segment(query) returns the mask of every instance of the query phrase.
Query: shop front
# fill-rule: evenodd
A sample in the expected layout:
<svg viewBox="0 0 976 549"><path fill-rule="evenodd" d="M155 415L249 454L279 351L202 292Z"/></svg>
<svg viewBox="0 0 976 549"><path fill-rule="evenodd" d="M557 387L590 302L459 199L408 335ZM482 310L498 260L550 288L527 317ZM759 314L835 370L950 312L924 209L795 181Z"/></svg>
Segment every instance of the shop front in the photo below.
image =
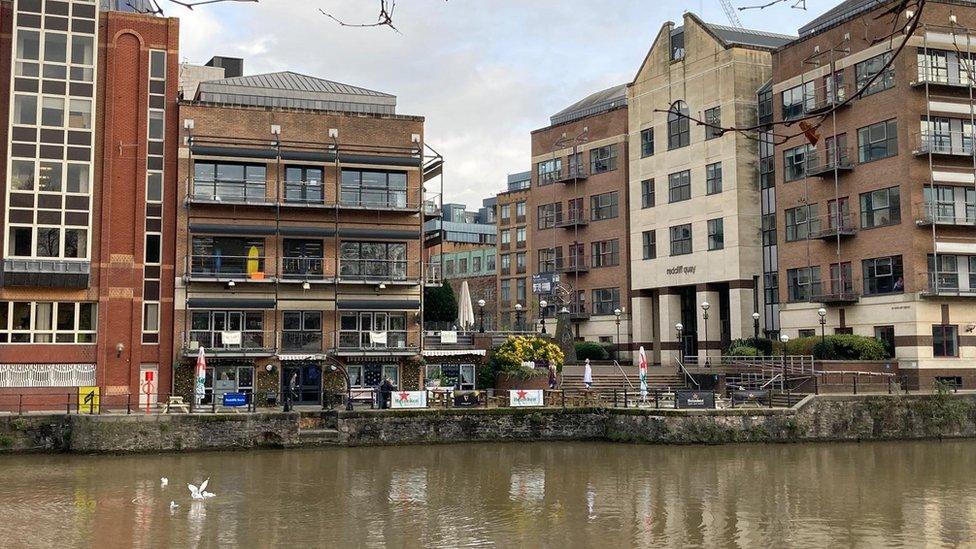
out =
<svg viewBox="0 0 976 549"><path fill-rule="evenodd" d="M223 400L223 395L229 393L243 393L251 396L254 391L255 367L253 361L211 361L207 364L204 395L201 403L207 405L215 403L219 405Z"/></svg>
<svg viewBox="0 0 976 549"><path fill-rule="evenodd" d="M303 405L321 404L323 368L320 361L288 361L282 360L281 365L282 376L281 381L281 393L284 399L290 396L294 404Z"/></svg>

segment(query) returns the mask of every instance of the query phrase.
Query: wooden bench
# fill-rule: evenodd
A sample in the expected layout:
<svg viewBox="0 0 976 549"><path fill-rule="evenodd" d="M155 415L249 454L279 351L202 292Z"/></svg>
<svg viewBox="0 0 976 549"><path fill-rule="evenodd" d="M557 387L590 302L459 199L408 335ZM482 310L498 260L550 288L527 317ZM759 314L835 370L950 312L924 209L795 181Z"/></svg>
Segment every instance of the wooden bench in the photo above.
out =
<svg viewBox="0 0 976 549"><path fill-rule="evenodd" d="M157 403L157 406L162 406L164 413L168 414L175 409L187 414L191 412L189 405L185 403L183 397L179 396L170 396L166 403L162 404Z"/></svg>

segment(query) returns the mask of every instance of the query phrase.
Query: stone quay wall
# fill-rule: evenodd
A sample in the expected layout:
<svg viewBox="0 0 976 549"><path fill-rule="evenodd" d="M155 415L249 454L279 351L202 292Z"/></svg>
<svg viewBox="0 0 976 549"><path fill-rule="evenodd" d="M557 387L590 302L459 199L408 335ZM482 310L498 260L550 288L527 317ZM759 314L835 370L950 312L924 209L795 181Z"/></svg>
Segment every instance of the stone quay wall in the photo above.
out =
<svg viewBox="0 0 976 549"><path fill-rule="evenodd" d="M658 444L713 444L747 442L781 443L800 442L976 438L976 393L945 395L812 395L790 409L665 410L582 408L404 410L298 413L217 414L148 416L90 416L36 415L0 417L0 453L35 452L120 453L303 447L322 444L322 432L332 432L328 444L356 446L477 442L584 440Z"/></svg>

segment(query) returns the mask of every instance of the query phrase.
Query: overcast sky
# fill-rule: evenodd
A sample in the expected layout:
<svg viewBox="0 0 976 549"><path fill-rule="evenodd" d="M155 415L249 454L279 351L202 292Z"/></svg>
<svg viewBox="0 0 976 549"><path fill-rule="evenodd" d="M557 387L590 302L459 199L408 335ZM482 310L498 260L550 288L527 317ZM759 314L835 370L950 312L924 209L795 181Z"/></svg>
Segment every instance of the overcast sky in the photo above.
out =
<svg viewBox="0 0 976 549"><path fill-rule="evenodd" d="M426 141L445 156L445 201L479 207L482 199L504 189L506 174L529 169L529 131L546 126L550 115L595 91L631 81L661 25L669 19L680 24L683 11L692 10L711 23L729 24L717 0L399 0L394 18L401 34L386 28L346 29L318 13L319 8L351 22L375 20L379 0L262 0L257 4L201 6L191 12L173 7L166 14L182 17L181 49L185 61L202 64L214 55L244 56L246 74L289 70L397 95L399 113L426 116ZM799 26L838 3L834 0L807 0L807 12L785 6L739 13L744 27L793 34ZM756 5L766 0L731 0L735 6Z"/></svg>

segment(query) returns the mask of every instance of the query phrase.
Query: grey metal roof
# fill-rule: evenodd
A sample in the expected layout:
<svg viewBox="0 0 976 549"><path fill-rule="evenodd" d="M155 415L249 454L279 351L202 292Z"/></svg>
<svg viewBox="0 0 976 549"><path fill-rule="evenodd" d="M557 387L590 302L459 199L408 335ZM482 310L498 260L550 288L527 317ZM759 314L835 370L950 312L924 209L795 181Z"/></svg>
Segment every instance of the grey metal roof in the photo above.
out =
<svg viewBox="0 0 976 549"><path fill-rule="evenodd" d="M507 175L507 181L509 184L529 180L531 180L531 171L525 171Z"/></svg>
<svg viewBox="0 0 976 549"><path fill-rule="evenodd" d="M794 36L742 28L737 28L714 24L710 23L706 23L707 27L724 41L727 45L739 45L752 46L775 49L780 47L797 38Z"/></svg>
<svg viewBox="0 0 976 549"><path fill-rule="evenodd" d="M208 102L252 106L293 108L379 114L395 114L396 99L394 95L288 71L221 79L203 82L198 87L197 100Z"/></svg>
<svg viewBox="0 0 976 549"><path fill-rule="evenodd" d="M861 13L868 11L889 1L890 0L846 0L810 22L799 29L799 36L805 36L814 33Z"/></svg>
<svg viewBox="0 0 976 549"><path fill-rule="evenodd" d="M594 93L551 116L550 123L554 125L580 119L591 115L609 111L615 108L627 105L627 84L621 84L610 88Z"/></svg>

